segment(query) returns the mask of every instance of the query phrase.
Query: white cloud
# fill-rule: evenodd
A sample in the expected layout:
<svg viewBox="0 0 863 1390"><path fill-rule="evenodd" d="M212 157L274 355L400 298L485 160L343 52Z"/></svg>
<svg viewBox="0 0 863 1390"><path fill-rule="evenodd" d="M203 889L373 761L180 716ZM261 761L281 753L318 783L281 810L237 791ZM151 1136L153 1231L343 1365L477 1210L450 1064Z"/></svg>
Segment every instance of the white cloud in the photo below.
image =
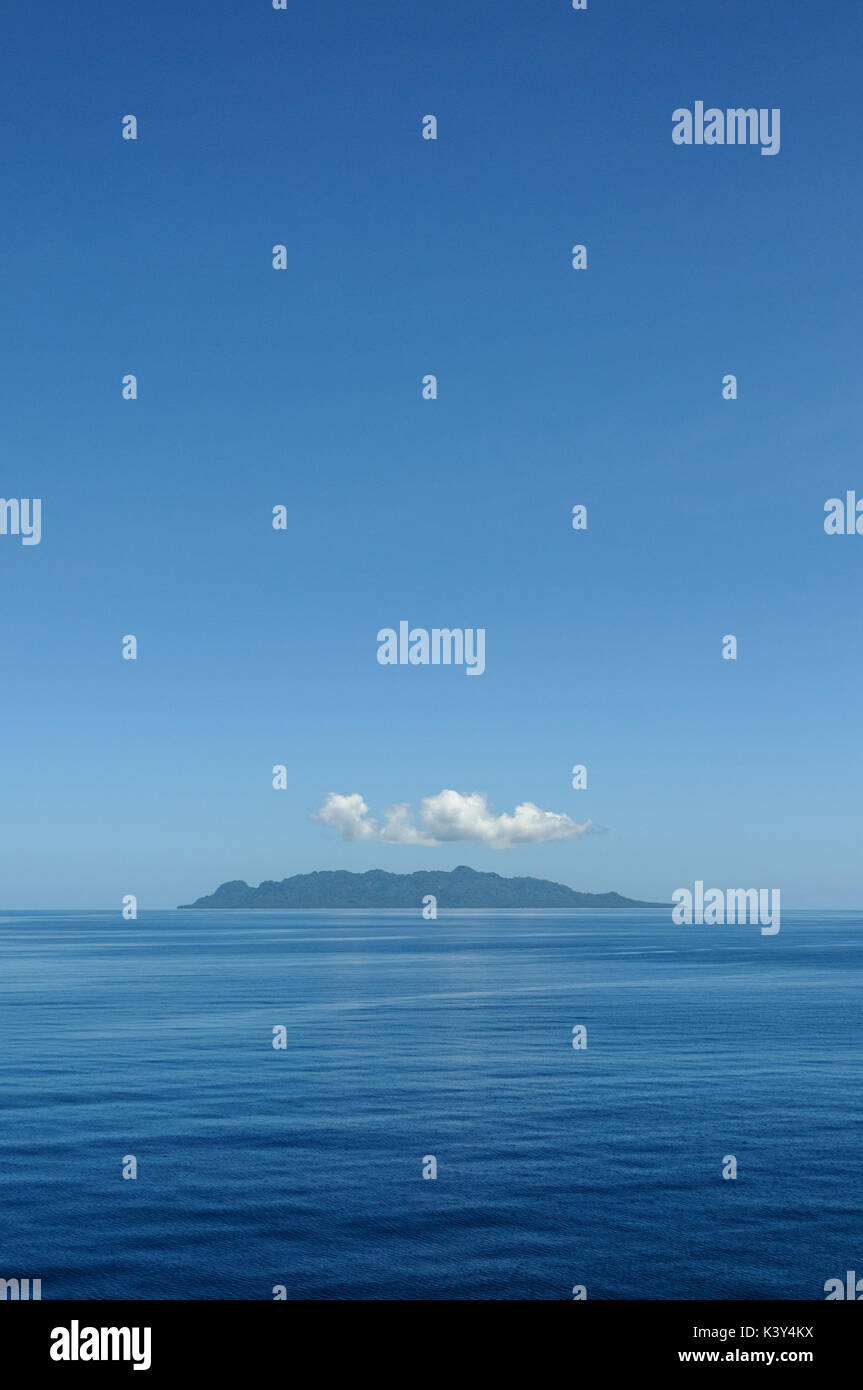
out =
<svg viewBox="0 0 863 1390"><path fill-rule="evenodd" d="M331 792L314 818L339 830L344 840L373 840L383 843L430 846L461 841L480 842L492 848L507 848L517 844L536 843L575 838L593 831L592 821L579 824L563 813L544 811L532 802L523 802L511 813L493 814L484 793L461 794L449 788L421 800L418 826L408 803L396 804L385 811L383 826L370 814L364 799L358 794L342 795Z"/></svg>
<svg viewBox="0 0 863 1390"><path fill-rule="evenodd" d="M385 843L419 845L426 845L437 843L413 823L411 806L407 803L401 803L387 809L384 814L385 824L378 837Z"/></svg>
<svg viewBox="0 0 863 1390"><path fill-rule="evenodd" d="M376 838L378 830L377 823L369 815L367 806L360 794L341 795L330 792L321 809L312 817L339 830L343 840L350 841Z"/></svg>

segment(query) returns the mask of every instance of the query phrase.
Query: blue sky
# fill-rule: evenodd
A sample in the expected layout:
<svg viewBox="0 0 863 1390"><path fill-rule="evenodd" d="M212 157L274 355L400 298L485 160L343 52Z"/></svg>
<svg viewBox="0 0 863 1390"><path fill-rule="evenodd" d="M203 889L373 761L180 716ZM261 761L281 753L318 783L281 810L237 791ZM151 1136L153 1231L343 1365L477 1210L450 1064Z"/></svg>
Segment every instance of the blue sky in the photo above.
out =
<svg viewBox="0 0 863 1390"><path fill-rule="evenodd" d="M235 877L255 882L311 870L474 866L662 900L697 877L718 885L779 887L788 907L861 905L860 580L863 538L824 535L824 501L863 484L860 456L859 5L737 0L720 5L594 0L579 14L565 0L354 4L159 2L130 8L96 0L83 15L68 5L15 6L4 19L0 90L4 176L0 496L43 498L42 544L0 535L3 635L0 867L3 906L109 907L135 892L142 908L174 906ZM465 841L428 848L353 841L310 819L329 792L362 794L372 813L449 789L486 794L497 813L528 801L604 832L500 850ZM674 146L671 111L694 103L781 108L782 151ZM378 665L376 633L403 618L416 627L485 627L487 671ZM588 532L572 532L571 507L588 504ZM572 244L588 245L588 271L570 268ZM739 660L721 660L723 634L739 637ZM121 400L124 374L138 375L139 400ZM421 117L438 116L438 141L421 140ZM124 634L138 636L138 661L120 659ZM588 766L588 790L571 789L573 763ZM738 375L739 400L722 400L724 374ZM420 398L425 373L439 377L439 399ZM120 138L125 114L138 116L138 141ZM272 506L288 506L287 531L272 530ZM288 270L272 270L274 244L288 246ZM287 790L271 789L274 764L287 766Z"/></svg>

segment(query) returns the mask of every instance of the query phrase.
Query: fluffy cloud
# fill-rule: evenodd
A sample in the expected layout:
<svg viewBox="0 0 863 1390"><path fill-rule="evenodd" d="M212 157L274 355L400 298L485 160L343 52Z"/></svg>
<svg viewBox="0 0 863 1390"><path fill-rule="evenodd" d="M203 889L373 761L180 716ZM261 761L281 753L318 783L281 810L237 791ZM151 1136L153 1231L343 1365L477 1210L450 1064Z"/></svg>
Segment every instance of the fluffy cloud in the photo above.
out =
<svg viewBox="0 0 863 1390"><path fill-rule="evenodd" d="M360 794L343 795L330 793L319 811L312 818L339 830L343 840L349 841L375 839L378 831L377 823L369 815L368 807Z"/></svg>
<svg viewBox="0 0 863 1390"><path fill-rule="evenodd" d="M489 807L486 795L482 793L463 794L446 789L421 800L418 826L408 803L395 804L384 812L382 825L373 817L361 795L330 793L313 819L338 829L344 841L374 840L383 843L423 846L431 846L460 841L478 842L493 848L507 848L514 845L576 838L594 830L591 820L580 825L565 814L545 811L531 802L523 802L511 813L494 814Z"/></svg>

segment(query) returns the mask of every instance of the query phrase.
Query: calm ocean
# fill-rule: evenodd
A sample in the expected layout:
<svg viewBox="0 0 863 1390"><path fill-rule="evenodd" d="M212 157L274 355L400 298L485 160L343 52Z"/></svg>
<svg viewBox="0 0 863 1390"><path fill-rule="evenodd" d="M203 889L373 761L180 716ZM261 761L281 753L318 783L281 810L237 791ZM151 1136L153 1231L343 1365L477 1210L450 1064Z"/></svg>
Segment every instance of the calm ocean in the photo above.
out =
<svg viewBox="0 0 863 1390"><path fill-rule="evenodd" d="M757 927L677 927L667 911L446 913L426 923L417 912L151 912L128 924L118 913L0 913L0 1102L0 1277L41 1278L43 1298L271 1299L275 1284L302 1299L566 1299L583 1283L589 1299L824 1299L824 1280L863 1268L861 915L783 912L779 936L762 937ZM587 1051L570 1045L575 1024L588 1026ZM737 1158L738 1179L721 1179L724 1156ZM437 1180L421 1177L426 1155L437 1157ZM137 1158L137 1180L121 1177L126 1155ZM272 1048L277 1024L287 1029L287 1049Z"/></svg>

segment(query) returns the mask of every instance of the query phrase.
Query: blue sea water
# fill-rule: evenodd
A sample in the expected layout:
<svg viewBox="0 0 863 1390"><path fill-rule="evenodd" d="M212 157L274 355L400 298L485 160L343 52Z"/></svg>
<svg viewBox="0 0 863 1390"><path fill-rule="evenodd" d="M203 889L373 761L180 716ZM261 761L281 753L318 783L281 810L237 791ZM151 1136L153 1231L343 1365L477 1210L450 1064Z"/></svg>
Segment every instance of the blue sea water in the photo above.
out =
<svg viewBox="0 0 863 1390"><path fill-rule="evenodd" d="M824 1280L863 1268L861 1058L861 915L784 912L779 936L763 937L757 927L677 927L667 911L446 913L427 923L418 912L144 912L135 923L110 913L0 913L0 1277L42 1278L44 1298L270 1299L277 1284L300 1299L568 1299L581 1283L590 1299L824 1299ZM587 1026L587 1050L571 1047L575 1024ZM720 1176L727 1154L738 1161L736 1181ZM121 1177L126 1155L137 1157L137 1180ZM421 1177L427 1155L437 1158L437 1180ZM272 1046L277 1025L288 1030L285 1051Z"/></svg>

